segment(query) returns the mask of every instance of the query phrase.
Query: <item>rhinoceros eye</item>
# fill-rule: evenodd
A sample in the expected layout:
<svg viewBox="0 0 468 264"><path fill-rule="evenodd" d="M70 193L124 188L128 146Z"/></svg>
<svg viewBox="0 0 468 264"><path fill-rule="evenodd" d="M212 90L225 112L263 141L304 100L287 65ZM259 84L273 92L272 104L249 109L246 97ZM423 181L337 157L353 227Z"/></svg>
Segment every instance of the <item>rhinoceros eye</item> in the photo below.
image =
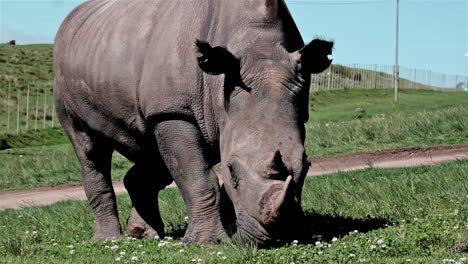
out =
<svg viewBox="0 0 468 264"><path fill-rule="evenodd" d="M234 173L232 166L229 166L230 173L231 177L231 181L233 188L237 189L239 184L239 180L237 175L238 174Z"/></svg>

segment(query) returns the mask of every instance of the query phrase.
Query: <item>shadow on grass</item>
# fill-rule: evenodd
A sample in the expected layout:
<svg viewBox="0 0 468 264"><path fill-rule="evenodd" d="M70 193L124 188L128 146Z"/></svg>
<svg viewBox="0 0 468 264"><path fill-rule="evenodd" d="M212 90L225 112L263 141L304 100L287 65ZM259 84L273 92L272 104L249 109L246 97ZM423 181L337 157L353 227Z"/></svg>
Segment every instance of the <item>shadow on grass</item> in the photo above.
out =
<svg viewBox="0 0 468 264"><path fill-rule="evenodd" d="M356 230L360 233L365 233L386 227L395 223L387 219L379 218L355 218L333 215L320 214L313 212L306 212L303 224L297 223L298 229L294 232L289 228L285 231L289 233L282 241L278 241L267 246L261 246L264 247L271 248L280 247L289 244L294 240L298 240L300 244L313 244L317 241L328 242L335 238L340 238L347 235ZM180 240L184 235L186 230L186 226L168 227L168 231L167 235Z"/></svg>
<svg viewBox="0 0 468 264"><path fill-rule="evenodd" d="M328 242L335 238L339 238L347 235L351 232L357 231L360 233L365 233L395 224L389 220L381 218L354 218L342 216L321 214L311 212L307 212L305 215L303 229L298 233L302 235L298 240L304 244L310 244L316 241L323 241Z"/></svg>

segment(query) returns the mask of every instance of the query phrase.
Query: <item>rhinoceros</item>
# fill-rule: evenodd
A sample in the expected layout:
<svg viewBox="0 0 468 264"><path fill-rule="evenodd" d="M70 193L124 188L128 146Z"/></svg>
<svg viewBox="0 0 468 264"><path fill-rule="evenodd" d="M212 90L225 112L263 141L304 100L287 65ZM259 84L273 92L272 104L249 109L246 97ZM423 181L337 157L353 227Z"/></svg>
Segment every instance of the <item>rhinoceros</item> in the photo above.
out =
<svg viewBox="0 0 468 264"><path fill-rule="evenodd" d="M134 163L123 180L133 205L127 224L131 235L139 238L164 237L164 228L158 205L158 193L174 180L184 200L188 217L188 226L182 241L188 244L202 244L228 241L233 235L260 244L278 240L292 229L303 214L300 203L303 184L309 164L304 148L305 124L308 119L308 99L311 74L322 72L330 65L333 42L316 38L306 46L283 0L185 0L161 1L89 0L74 9L63 22L55 39L54 55L56 111L61 124L72 143L80 164L83 186L95 218L94 240L120 238L122 234L111 176L111 156L115 150ZM222 214L221 201L224 196L232 204L236 234L228 232ZM213 167L220 163L223 186L219 182Z"/></svg>

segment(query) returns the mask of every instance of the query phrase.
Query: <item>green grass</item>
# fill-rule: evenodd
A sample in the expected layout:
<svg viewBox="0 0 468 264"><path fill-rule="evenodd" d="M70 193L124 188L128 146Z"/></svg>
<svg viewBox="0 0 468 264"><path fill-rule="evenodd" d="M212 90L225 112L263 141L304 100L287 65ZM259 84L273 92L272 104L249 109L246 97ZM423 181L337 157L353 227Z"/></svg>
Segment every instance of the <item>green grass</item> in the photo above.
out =
<svg viewBox="0 0 468 264"><path fill-rule="evenodd" d="M366 119L360 119L348 121L324 123L313 123L307 126L306 151L310 157L332 156L342 154L408 147L434 146L445 145L468 144L468 106L461 106L442 110L426 111L413 114L400 113ZM45 130L23 136L9 136L4 144L17 147L0 151L0 190L15 189L22 189L43 186L52 186L67 183L79 183L80 179L78 162L70 144L49 145L67 141L66 137L58 130ZM115 154L113 162L113 179L118 180L123 178L131 163L120 155ZM33 144L38 147L26 147Z"/></svg>
<svg viewBox="0 0 468 264"><path fill-rule="evenodd" d="M451 107L462 106L468 106L468 93L445 92L426 90L414 90L404 89L400 90L400 98L398 103L393 102L393 91L389 89L347 89L345 90L340 90L312 92L310 96L310 117L309 124L338 122L356 119L364 119L397 113L409 115L422 111L443 110ZM364 114L354 112L356 108L365 108Z"/></svg>
<svg viewBox="0 0 468 264"><path fill-rule="evenodd" d="M340 154L382 150L383 149L389 149L413 147L424 147L441 145L468 144L468 105L461 106L439 110L417 112L412 114L406 112L402 112L394 114L386 114L367 119L358 119L349 121L322 123L308 123L307 128L306 144L306 149L310 157L329 156Z"/></svg>
<svg viewBox="0 0 468 264"><path fill-rule="evenodd" d="M71 183L81 183L79 164L71 144L60 144L62 145L44 146L9 149L0 151L0 190L23 189L27 189L35 187L52 186ZM130 167L131 163L115 152L112 164L112 170L113 180L121 180Z"/></svg>
<svg viewBox="0 0 468 264"><path fill-rule="evenodd" d="M467 253L458 252L468 241L468 161L459 161L453 163L431 167L423 167L407 169L371 169L363 171L337 174L307 179L304 189L304 207L311 222L311 229L303 231L309 235L311 243L302 245L289 244L277 249L259 249L251 246L230 244L199 247L195 246L185 247L179 244L180 235L186 226L183 202L176 189L164 190L161 195L161 209L168 233L174 236L174 240L156 241L143 241L128 239L112 242L88 242L94 229L91 211L86 202L62 202L52 206L0 211L0 259L6 263L109 263L118 258L125 263L132 263L132 256L138 257L137 263L191 263L201 259L202 263L346 263L364 262L371 263L403 263L409 260L413 263L442 263L444 259L459 260L468 257ZM120 217L123 225L131 207L128 195L118 197Z"/></svg>
<svg viewBox="0 0 468 264"><path fill-rule="evenodd" d="M15 134L0 134L0 150L3 150L13 148L22 148L38 146L48 146L52 145L65 144L69 143L69 141L63 130L60 128L51 128L49 129L43 129L34 131L23 132L17 135Z"/></svg>

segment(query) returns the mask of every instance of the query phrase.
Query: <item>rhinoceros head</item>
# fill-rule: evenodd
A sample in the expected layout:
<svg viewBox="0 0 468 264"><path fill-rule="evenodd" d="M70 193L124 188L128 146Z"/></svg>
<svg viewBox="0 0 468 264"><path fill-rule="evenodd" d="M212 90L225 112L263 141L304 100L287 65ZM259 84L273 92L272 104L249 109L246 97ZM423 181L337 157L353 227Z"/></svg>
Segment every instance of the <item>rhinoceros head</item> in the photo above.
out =
<svg viewBox="0 0 468 264"><path fill-rule="evenodd" d="M198 59L199 67L207 74L221 76L216 82L220 91L215 100L218 106L216 112L220 138L221 161L225 189L234 206L238 235L251 241L262 244L279 238L291 231L294 224L303 214L300 204L303 182L310 164L304 151L305 125L308 119L308 106L310 79L311 74L324 71L331 63L330 56L334 43L317 39L297 50L289 51L274 33L266 37L260 35L269 33L269 29L259 28L257 36L254 29L251 34L245 34L247 39L238 38L224 47L219 46L213 47L207 42L197 41L196 45L199 55Z"/></svg>

